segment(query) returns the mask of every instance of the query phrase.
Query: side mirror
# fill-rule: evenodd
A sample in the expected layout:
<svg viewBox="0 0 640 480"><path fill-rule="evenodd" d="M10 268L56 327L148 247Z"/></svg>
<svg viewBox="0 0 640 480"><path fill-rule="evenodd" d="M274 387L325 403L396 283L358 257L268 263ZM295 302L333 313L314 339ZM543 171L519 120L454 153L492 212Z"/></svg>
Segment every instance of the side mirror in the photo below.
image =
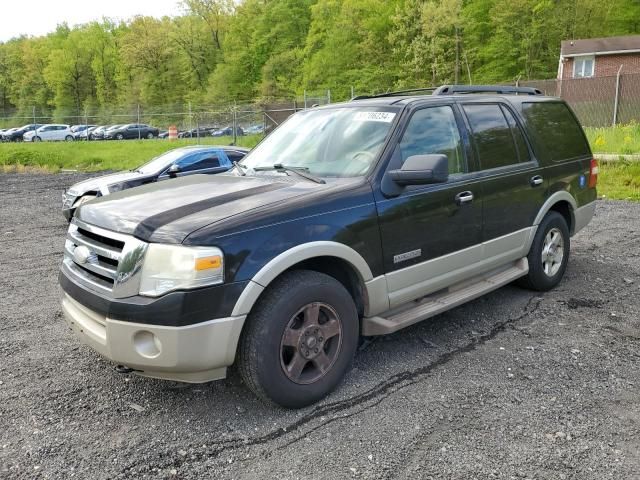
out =
<svg viewBox="0 0 640 480"><path fill-rule="evenodd" d="M181 169L180 168L177 164L173 164L169 167L168 171L169 177L174 178L176 178L178 173L180 173Z"/></svg>
<svg viewBox="0 0 640 480"><path fill-rule="evenodd" d="M448 160L447 156L440 154L430 154L428 155L417 155L407 158L401 168L396 170L391 170L387 173L395 183L402 186L413 185L418 185L438 183L445 183L448 179Z"/></svg>

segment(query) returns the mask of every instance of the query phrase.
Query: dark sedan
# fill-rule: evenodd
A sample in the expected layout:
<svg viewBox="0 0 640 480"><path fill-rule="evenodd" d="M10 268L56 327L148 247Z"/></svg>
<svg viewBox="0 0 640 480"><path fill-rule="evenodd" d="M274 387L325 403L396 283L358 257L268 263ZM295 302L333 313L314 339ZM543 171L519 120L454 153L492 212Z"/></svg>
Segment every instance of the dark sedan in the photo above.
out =
<svg viewBox="0 0 640 480"><path fill-rule="evenodd" d="M135 170L120 172L90 179L75 184L63 193L63 214L69 221L73 216L76 208L87 201L119 191L150 183L193 174L215 174L225 172L233 166L233 162L240 161L250 150L240 147L214 146L210 147L202 146L191 146L171 150L153 159Z"/></svg>
<svg viewBox="0 0 640 480"><path fill-rule="evenodd" d="M159 137L159 129L145 124L128 124L114 129L108 130L105 134L104 139L111 139L122 140L127 139L151 139Z"/></svg>
<svg viewBox="0 0 640 480"><path fill-rule="evenodd" d="M233 127L230 126L223 129L214 131L211 135L214 137L233 136ZM244 132L242 128L240 127L236 127L236 136L243 136Z"/></svg>
<svg viewBox="0 0 640 480"><path fill-rule="evenodd" d="M12 132L3 134L3 140L9 142L18 142L23 141L24 134L31 131L35 130L43 125L37 124L29 124L12 131Z"/></svg>

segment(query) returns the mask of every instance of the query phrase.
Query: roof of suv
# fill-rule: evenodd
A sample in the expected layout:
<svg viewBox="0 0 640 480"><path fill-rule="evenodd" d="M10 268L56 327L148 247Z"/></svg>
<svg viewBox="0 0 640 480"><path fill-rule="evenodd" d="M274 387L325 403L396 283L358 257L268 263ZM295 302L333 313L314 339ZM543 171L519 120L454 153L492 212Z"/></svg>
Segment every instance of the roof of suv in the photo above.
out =
<svg viewBox="0 0 640 480"><path fill-rule="evenodd" d="M541 91L529 87L489 86L477 85L471 86L445 85L434 89L420 89L403 92L393 92L377 95L356 97L350 102L356 102L360 105L374 106L406 105L413 102L440 101L444 99L467 100L472 96L473 100L482 101L493 100L497 97L506 98L513 102L520 102L543 101L557 98L543 95ZM410 94L414 92L428 92L432 94Z"/></svg>

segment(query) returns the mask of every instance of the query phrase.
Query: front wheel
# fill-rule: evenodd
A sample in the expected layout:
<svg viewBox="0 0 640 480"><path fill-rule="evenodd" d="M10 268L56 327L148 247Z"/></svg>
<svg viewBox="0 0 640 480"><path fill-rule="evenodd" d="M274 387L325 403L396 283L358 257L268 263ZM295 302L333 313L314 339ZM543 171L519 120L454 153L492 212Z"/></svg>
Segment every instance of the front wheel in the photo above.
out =
<svg viewBox="0 0 640 480"><path fill-rule="evenodd" d="M358 315L352 298L343 285L332 277L313 271L300 270L286 273L272 284L260 299L249 316L239 344L238 368L246 385L261 399L274 402L286 408L300 408L321 400L337 386L349 368L357 347L359 332Z"/></svg>
<svg viewBox="0 0 640 480"><path fill-rule="evenodd" d="M35 142L40 142L43 140L38 136L34 136L36 137L33 137L32 141Z"/></svg>
<svg viewBox="0 0 640 480"><path fill-rule="evenodd" d="M124 138L123 134L117 134L116 137L117 140L123 140Z"/></svg>
<svg viewBox="0 0 640 480"><path fill-rule="evenodd" d="M153 139L154 137L153 133L151 132L149 132L146 136L147 139Z"/></svg>
<svg viewBox="0 0 640 480"><path fill-rule="evenodd" d="M74 140L73 136L69 135L65 137L65 141L70 142L74 141Z"/></svg>
<svg viewBox="0 0 640 480"><path fill-rule="evenodd" d="M552 289L561 281L567 266L570 250L570 234L566 220L560 213L552 211L547 214L539 225L528 255L529 273L518 281L520 285L533 290L542 291L547 291Z"/></svg>

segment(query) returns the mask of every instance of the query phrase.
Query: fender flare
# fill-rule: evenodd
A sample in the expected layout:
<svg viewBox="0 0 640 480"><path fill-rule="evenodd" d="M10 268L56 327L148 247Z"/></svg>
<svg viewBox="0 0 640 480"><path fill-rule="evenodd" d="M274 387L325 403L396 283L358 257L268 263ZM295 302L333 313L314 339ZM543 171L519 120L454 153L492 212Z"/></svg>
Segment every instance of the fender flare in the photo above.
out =
<svg viewBox="0 0 640 480"><path fill-rule="evenodd" d="M293 266L303 261L318 257L335 257L343 260L353 267L363 285L374 278L373 277L370 267L360 254L350 247L341 243L330 241L317 241L298 245L279 254L260 269L249 282L238 299L232 312L232 316L248 315L256 301L265 288L282 273Z"/></svg>
<svg viewBox="0 0 640 480"><path fill-rule="evenodd" d="M575 199L569 192L562 190L554 193L547 199L539 211L534 221L533 225L535 226L539 225L544 217L551 209L555 204L561 201L565 201L569 203L570 207L570 211L572 219L572 224L576 223L575 222L575 211L578 207Z"/></svg>

